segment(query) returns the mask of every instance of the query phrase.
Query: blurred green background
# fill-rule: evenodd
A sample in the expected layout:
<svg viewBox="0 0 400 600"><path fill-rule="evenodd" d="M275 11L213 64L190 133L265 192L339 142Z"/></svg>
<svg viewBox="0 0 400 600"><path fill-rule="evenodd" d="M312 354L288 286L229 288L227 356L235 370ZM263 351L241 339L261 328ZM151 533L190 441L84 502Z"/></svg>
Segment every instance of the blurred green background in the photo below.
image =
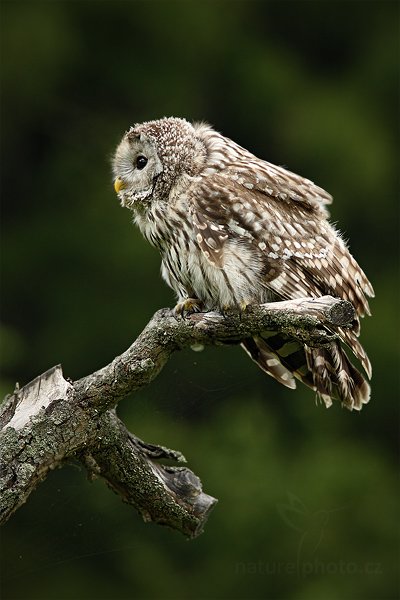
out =
<svg viewBox="0 0 400 600"><path fill-rule="evenodd" d="M189 351L176 354L153 385L121 403L118 413L137 436L181 450L202 479L205 491L220 499L202 536L190 543L177 533L142 521L99 481L89 485L77 463L52 473L2 531L3 598L24 600L227 599L397 599L397 410L399 397L397 348L398 130L398 3L378 2L133 1L1 2L2 148L2 390L5 394L60 361L67 377L78 378L105 364L129 346L157 308L173 305L173 296L159 277L159 257L131 224L129 212L120 208L112 187L110 157L123 132L134 122L172 115L206 121L258 155L316 181L336 197L331 213L374 285L373 318L364 323L362 338L374 365L372 401L360 414L315 405L313 393L303 387L292 393L261 373L239 348L211 349L199 354Z"/></svg>

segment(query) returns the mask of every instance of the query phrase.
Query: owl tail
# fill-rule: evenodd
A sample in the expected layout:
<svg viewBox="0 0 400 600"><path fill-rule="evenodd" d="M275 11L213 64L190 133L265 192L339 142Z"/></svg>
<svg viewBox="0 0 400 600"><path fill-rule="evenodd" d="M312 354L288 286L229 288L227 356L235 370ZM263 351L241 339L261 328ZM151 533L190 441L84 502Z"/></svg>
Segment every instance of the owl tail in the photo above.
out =
<svg viewBox="0 0 400 600"><path fill-rule="evenodd" d="M312 348L281 333L269 332L264 332L262 336L247 339L242 342L242 346L255 362L268 374L287 387L294 389L296 385L295 377L315 391L328 408L335 398L340 400L345 407L351 410L360 410L363 404L368 403L370 396L370 386L364 377L349 360L340 342L333 342L327 346L319 348Z"/></svg>

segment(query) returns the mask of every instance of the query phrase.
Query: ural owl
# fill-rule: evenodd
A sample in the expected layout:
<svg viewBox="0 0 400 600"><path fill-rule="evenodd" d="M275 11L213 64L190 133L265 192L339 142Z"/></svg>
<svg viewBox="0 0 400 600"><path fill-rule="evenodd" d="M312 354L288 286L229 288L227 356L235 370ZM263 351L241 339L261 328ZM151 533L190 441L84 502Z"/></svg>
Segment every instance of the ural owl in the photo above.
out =
<svg viewBox="0 0 400 600"><path fill-rule="evenodd" d="M126 132L116 150L113 162L114 186L122 205L132 210L135 222L146 239L160 251L162 262L162 276L177 295L176 311L184 314L193 310L223 310L284 299L330 295L348 300L353 304L359 317L370 313L366 296L373 296L372 286L337 232L329 222L326 206L333 200L330 195L310 181L259 158L204 123L192 124L180 118L165 118L133 126ZM310 347L277 332L266 332L242 342L243 348L264 371L289 388L296 388L295 377L312 388L328 407L336 397L349 409L359 409L369 400L370 388L365 378L348 359L342 344L349 346L370 379L371 364L358 339L360 327L358 318L352 329L337 329L340 339L323 348Z"/></svg>

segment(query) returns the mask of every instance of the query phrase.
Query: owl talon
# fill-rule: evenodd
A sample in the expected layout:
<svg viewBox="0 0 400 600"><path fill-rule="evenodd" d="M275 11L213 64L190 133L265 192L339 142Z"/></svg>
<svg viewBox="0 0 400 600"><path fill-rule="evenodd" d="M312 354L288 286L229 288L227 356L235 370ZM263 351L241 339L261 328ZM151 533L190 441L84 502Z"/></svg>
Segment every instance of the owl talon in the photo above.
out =
<svg viewBox="0 0 400 600"><path fill-rule="evenodd" d="M221 312L223 316L227 316L237 314L240 316L240 314L246 312L250 312L251 310L252 305L246 301L242 301L237 305L224 305L221 310Z"/></svg>
<svg viewBox="0 0 400 600"><path fill-rule="evenodd" d="M202 303L200 300L193 298L189 298L177 303L174 309L175 314L184 317L188 316L195 312L201 312L203 307Z"/></svg>
<svg viewBox="0 0 400 600"><path fill-rule="evenodd" d="M240 304L240 308L241 312L251 312L251 306L252 306L250 302L242 301Z"/></svg>

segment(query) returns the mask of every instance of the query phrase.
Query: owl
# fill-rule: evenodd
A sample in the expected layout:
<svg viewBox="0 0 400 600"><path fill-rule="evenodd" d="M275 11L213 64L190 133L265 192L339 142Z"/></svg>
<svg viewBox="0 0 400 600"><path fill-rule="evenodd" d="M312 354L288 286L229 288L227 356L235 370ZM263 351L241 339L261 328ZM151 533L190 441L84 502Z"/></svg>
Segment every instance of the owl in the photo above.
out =
<svg viewBox="0 0 400 600"><path fill-rule="evenodd" d="M358 339L360 328L359 317L370 314L367 296L373 296L373 288L338 232L328 221L327 205L333 200L330 195L311 181L261 159L204 123L190 123L184 119L172 117L136 124L125 133L113 156L114 187L121 204L132 211L134 221L150 244L160 251L162 276L177 295L176 312L184 316L193 311L210 311L244 310L250 305L280 300L329 295L351 301L358 315L351 329L337 328L338 339L323 348L310 347L280 332L268 331L242 341L241 346L266 373L288 388L295 388L297 379L316 392L316 397L330 407L334 398L350 409L360 409L370 398L371 364ZM365 372L366 377L349 360L345 346L352 351Z"/></svg>

